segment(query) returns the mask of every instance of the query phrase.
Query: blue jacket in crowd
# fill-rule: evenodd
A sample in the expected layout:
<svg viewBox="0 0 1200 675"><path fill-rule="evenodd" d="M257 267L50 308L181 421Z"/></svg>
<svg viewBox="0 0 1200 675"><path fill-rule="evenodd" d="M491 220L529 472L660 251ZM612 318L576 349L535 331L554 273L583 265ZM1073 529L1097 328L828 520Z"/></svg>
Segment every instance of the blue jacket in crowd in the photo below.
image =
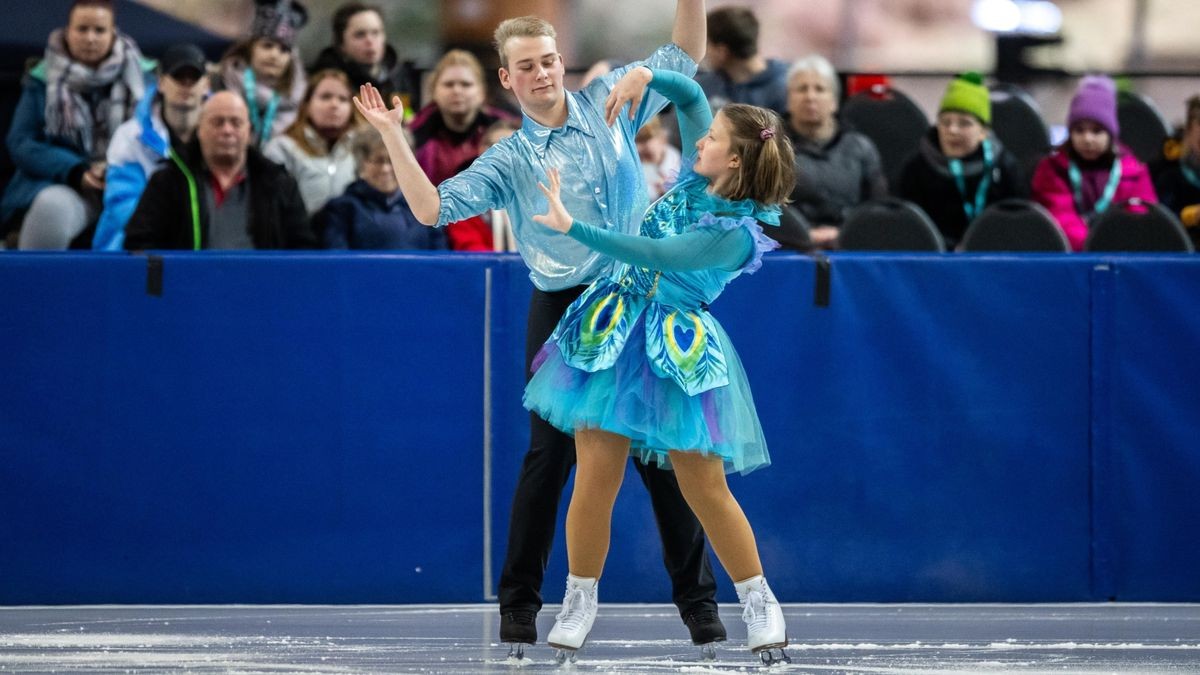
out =
<svg viewBox="0 0 1200 675"><path fill-rule="evenodd" d="M148 88L144 97L137 107L133 117L118 127L111 140L107 152L107 168L103 207L93 240L93 250L123 251L126 224L133 213L152 173L172 156L169 131L162 117L155 83Z"/></svg>
<svg viewBox="0 0 1200 675"><path fill-rule="evenodd" d="M324 209L323 246L329 249L363 249L386 250L409 249L441 250L448 248L444 229L425 226L417 220L407 202L399 191L391 195L378 191L361 179L349 185L344 194L331 200Z"/></svg>

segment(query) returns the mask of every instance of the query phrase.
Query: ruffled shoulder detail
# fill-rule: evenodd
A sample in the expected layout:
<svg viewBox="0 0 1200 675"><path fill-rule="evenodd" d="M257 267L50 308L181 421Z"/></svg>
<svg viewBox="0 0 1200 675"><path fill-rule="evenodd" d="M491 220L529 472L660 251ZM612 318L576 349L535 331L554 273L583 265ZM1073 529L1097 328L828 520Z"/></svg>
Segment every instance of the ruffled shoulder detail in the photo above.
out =
<svg viewBox="0 0 1200 675"><path fill-rule="evenodd" d="M699 186L706 187L708 183L707 179L701 176L695 172L694 168L696 161L696 156L694 150L682 156L680 168L673 178L665 182L664 187L664 193L669 191L677 186L690 182L696 183Z"/></svg>
<svg viewBox="0 0 1200 675"><path fill-rule="evenodd" d="M780 243L767 235L757 220L747 226L753 239L754 249L747 263L743 265L742 272L746 274L753 274L761 267L763 254L776 249L780 247ZM778 218L774 224L778 227Z"/></svg>
<svg viewBox="0 0 1200 675"><path fill-rule="evenodd" d="M741 273L752 274L761 267L761 260L764 253L779 248L780 243L766 235L759 220L750 216L727 216L704 213L695 225L696 229L707 228L718 228L725 231L741 228L745 228L751 236L753 244L753 251L741 268ZM776 225L779 217L776 213Z"/></svg>

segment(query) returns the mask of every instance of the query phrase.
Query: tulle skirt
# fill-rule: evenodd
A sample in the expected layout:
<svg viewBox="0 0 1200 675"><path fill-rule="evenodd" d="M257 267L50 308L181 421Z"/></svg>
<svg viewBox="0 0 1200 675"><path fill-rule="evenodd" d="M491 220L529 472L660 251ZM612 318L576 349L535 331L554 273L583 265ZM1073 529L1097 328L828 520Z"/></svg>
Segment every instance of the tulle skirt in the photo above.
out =
<svg viewBox="0 0 1200 675"><path fill-rule="evenodd" d="M603 430L631 438L631 453L644 462L670 468L668 450L680 450L721 457L726 473L749 473L771 463L743 366L722 327L716 326L728 367L729 384L690 397L675 381L655 375L646 357L644 320L638 319L613 367L592 373L567 365L556 343L546 342L533 362L534 374L526 388L523 402L525 407L565 433L573 435L578 428Z"/></svg>

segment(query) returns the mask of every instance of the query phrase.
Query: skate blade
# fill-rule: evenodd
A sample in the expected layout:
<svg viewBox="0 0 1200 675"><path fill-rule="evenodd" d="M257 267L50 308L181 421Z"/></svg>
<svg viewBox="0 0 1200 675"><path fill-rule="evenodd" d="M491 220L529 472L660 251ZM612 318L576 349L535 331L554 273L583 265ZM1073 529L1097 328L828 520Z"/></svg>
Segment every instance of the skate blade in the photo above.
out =
<svg viewBox="0 0 1200 675"><path fill-rule="evenodd" d="M781 644L765 645L753 651L759 658L763 666L769 667L781 664L789 664L793 661L783 648L787 646L786 640Z"/></svg>
<svg viewBox="0 0 1200 675"><path fill-rule="evenodd" d="M508 661L518 662L526 660L525 653L525 648L528 643L514 642L516 643L507 643L509 647L508 656Z"/></svg>
<svg viewBox="0 0 1200 675"><path fill-rule="evenodd" d="M579 650L582 646L578 649L574 648L560 647L554 645L550 645L556 647L556 651L554 657L555 663L560 666L569 666L574 664L578 661Z"/></svg>
<svg viewBox="0 0 1200 675"><path fill-rule="evenodd" d="M701 659L705 661L716 661L716 642L711 642L699 645Z"/></svg>

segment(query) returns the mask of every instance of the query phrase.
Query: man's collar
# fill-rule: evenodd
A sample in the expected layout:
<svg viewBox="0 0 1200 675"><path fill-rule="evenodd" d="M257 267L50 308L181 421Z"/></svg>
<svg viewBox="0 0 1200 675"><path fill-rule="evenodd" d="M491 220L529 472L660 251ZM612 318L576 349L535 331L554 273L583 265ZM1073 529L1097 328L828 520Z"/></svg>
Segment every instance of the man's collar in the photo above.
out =
<svg viewBox="0 0 1200 675"><path fill-rule="evenodd" d="M224 186L219 176L209 168L207 172L209 180L209 185L212 192L215 204L219 207L223 204L229 192L235 189L247 180L247 165L243 164L228 186Z"/></svg>
<svg viewBox="0 0 1200 675"><path fill-rule="evenodd" d="M581 114L580 105L575 99L575 92L565 91L565 97L568 113L567 118L562 127L546 127L535 121L525 112L522 116L522 132L528 140L540 154L544 153L553 132L569 127L573 128L589 136L595 136L588 122Z"/></svg>

